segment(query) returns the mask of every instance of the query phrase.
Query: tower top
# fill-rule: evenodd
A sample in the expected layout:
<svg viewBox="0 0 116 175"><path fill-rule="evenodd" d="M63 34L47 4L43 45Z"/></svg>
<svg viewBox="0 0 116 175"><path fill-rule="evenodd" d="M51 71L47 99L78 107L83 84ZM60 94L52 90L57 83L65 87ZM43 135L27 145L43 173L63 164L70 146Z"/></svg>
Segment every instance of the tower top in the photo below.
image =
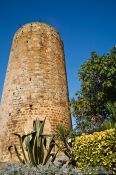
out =
<svg viewBox="0 0 116 175"><path fill-rule="evenodd" d="M58 37L59 40L61 40L61 38L58 31L53 27L51 25L41 22L32 22L28 23L19 28L16 32L14 38L17 38L23 34L24 34L28 32L32 32L41 31L42 30L47 32L48 34L51 33L57 37Z"/></svg>

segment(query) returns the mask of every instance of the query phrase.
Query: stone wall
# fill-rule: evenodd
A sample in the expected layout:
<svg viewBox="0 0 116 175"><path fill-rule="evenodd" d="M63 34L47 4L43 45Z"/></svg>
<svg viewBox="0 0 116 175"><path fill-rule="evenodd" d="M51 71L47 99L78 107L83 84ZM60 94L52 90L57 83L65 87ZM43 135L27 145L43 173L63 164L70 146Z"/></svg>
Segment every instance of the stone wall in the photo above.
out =
<svg viewBox="0 0 116 175"><path fill-rule="evenodd" d="M30 23L23 26L17 31L14 37L9 60L4 87L3 91L1 104L0 123L0 161L7 161L11 158L7 150L7 149L10 144L17 143L16 138L11 134L15 132L22 134L31 131L33 120L37 118L43 121L46 116L45 133L53 133L55 128L58 123L62 123L65 127L70 128L71 126L71 122L69 110L69 104L67 83L65 66L63 44L60 37L58 33L55 29L48 25L43 23L36 22L34 23Z"/></svg>

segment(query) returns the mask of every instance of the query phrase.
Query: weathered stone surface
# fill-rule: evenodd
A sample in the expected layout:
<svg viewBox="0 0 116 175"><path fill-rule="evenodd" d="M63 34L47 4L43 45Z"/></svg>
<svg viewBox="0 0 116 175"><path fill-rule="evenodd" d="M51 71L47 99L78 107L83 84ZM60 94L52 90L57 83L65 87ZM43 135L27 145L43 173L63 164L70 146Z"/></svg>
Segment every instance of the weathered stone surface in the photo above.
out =
<svg viewBox="0 0 116 175"><path fill-rule="evenodd" d="M70 128L71 126L71 122L69 110L69 104L67 84L65 67L64 56L63 44L60 37L58 33L55 29L48 25L43 23L36 22L34 23L30 23L23 26L17 31L14 37L9 60L4 87L3 91L1 104L0 109L0 161L6 161L10 160L10 156L7 150L8 146L15 142L17 144L17 139L11 134L16 132L22 134L31 130L33 121L34 119L38 118L43 121L46 116L45 132L52 133L58 123L62 123L65 127Z"/></svg>

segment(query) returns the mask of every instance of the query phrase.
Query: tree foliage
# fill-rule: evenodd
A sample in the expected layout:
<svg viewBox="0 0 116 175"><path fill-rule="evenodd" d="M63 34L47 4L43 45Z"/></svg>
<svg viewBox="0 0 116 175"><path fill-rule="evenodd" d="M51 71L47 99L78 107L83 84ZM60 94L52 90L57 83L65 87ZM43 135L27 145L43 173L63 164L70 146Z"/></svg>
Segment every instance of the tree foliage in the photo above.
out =
<svg viewBox="0 0 116 175"><path fill-rule="evenodd" d="M81 82L81 91L76 93L77 99L72 99L71 104L72 104L72 108L73 116L75 116L78 122L81 126L82 131L86 126L93 126L98 125L108 118L112 115L109 111L107 107L108 102L109 103L114 104L116 101L116 47L113 47L109 53L105 55L99 56L96 52L92 52L90 57L80 68L79 73L78 71L79 78Z"/></svg>

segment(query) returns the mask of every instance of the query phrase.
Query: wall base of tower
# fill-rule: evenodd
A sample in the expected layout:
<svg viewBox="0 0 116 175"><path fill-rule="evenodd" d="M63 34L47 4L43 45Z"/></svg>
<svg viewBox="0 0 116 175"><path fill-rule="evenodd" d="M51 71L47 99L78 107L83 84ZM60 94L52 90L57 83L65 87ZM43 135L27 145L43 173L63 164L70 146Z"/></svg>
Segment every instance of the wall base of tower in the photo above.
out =
<svg viewBox="0 0 116 175"><path fill-rule="evenodd" d="M13 135L13 133L17 133L22 135L25 134L32 132L33 122L36 118L38 118L43 121L46 117L45 128L44 133L47 134L54 134L56 126L60 123L61 124L66 128L70 129L71 128L70 115L67 119L67 114L68 112L65 107L57 106L42 106L36 105L31 108L31 110L27 105L27 109L26 107L21 109L17 116L11 116L7 122L5 132L1 135L0 140L0 161L4 162L5 161L11 161L11 158L8 148L9 146L14 144L18 145L19 141L17 137ZM15 155L12 159L13 161L16 160Z"/></svg>

